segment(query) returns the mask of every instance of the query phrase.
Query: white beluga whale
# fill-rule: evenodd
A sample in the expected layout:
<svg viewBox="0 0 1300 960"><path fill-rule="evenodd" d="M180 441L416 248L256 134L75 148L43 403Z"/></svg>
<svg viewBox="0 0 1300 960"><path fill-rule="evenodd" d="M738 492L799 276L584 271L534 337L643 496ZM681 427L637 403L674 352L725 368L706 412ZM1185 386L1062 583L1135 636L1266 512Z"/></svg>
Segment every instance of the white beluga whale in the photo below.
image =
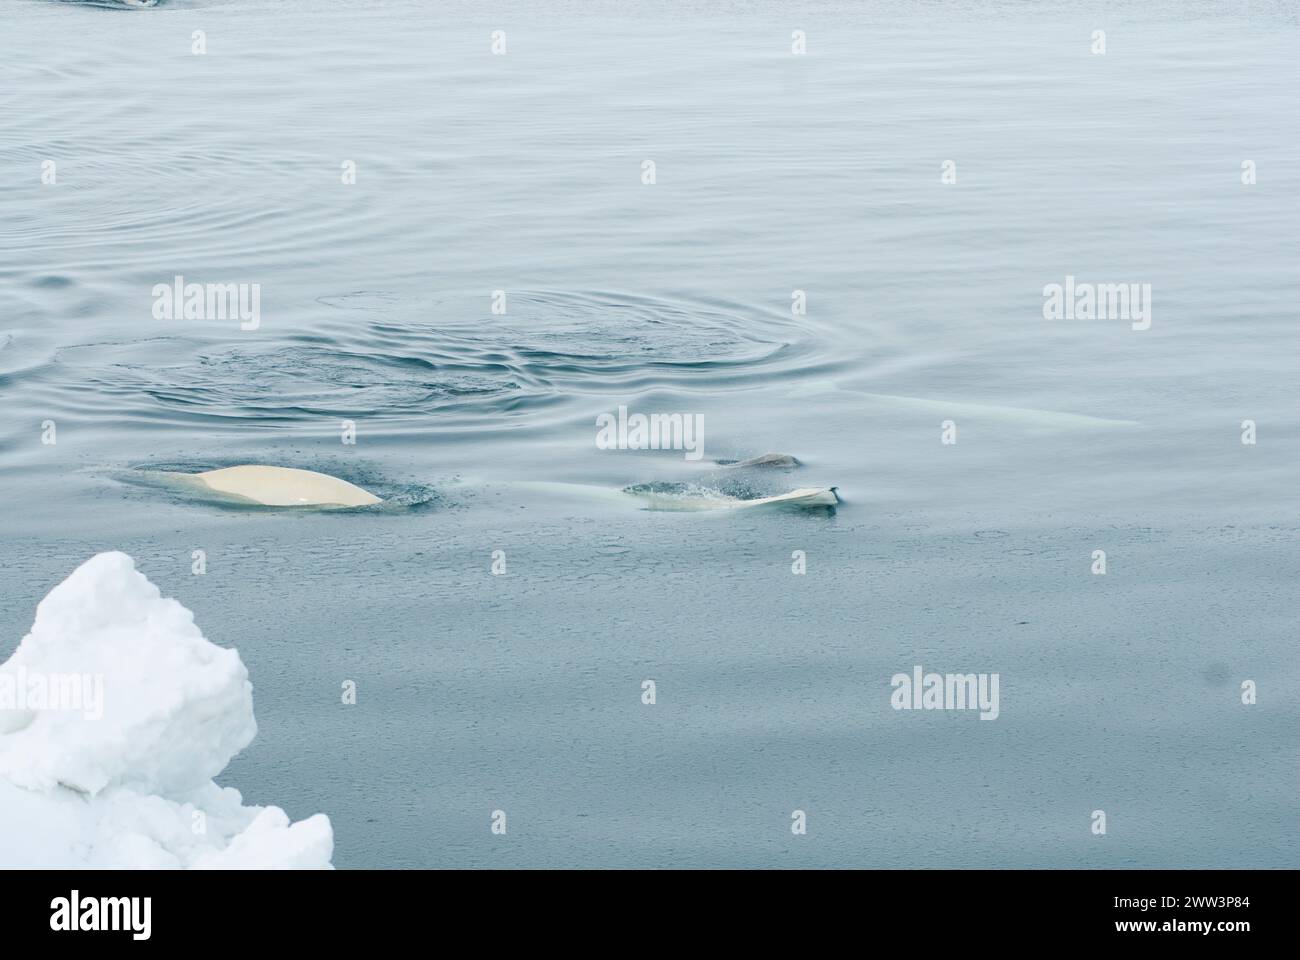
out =
<svg viewBox="0 0 1300 960"><path fill-rule="evenodd" d="M566 483L531 482L526 485L539 490L546 489L558 496L584 497L590 501L633 503L641 510L681 512L712 511L729 511L771 507L816 508L833 508L842 502L835 486L821 487L805 486L774 495L765 495L748 484L727 482L715 483L704 480L697 482L654 482L633 484L618 490ZM713 460L711 466L725 470L751 468L760 469L790 469L802 466L802 462L790 454L767 453L740 460Z"/></svg>
<svg viewBox="0 0 1300 960"><path fill-rule="evenodd" d="M816 487L800 488L775 496L747 497L731 496L721 492L688 490L679 492L655 490L635 486L624 489L623 493L640 499L646 505L645 509L664 511L690 511L731 510L768 507L793 507L800 508L833 507L841 503L835 487L820 488Z"/></svg>
<svg viewBox="0 0 1300 960"><path fill-rule="evenodd" d="M361 488L339 478L309 470L263 465L241 465L191 474L173 474L177 478L228 496L267 506L359 507L383 503L380 498Z"/></svg>
<svg viewBox="0 0 1300 960"><path fill-rule="evenodd" d="M608 506L622 509L676 512L727 511L755 508L819 508L833 507L841 503L836 487L804 487L773 496L736 496L717 489L676 484L641 484L620 488L556 481L508 481L488 484L488 488L502 488L516 494L540 494L550 504L563 508L602 503Z"/></svg>
<svg viewBox="0 0 1300 960"><path fill-rule="evenodd" d="M834 506L840 503L836 486L827 488L801 488L779 495L749 499L739 500L733 505L737 507L749 507L779 505L786 505L804 507L815 507Z"/></svg>

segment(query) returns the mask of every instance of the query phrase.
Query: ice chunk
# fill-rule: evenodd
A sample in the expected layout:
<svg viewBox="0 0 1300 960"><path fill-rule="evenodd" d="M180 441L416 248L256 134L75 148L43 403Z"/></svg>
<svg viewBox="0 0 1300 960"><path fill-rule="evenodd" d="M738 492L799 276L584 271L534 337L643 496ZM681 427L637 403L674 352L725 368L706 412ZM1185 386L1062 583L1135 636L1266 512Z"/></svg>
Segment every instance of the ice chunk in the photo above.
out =
<svg viewBox="0 0 1300 960"><path fill-rule="evenodd" d="M292 824L280 808L244 807L238 791L217 787L211 780L256 734L249 677L237 652L206 641L186 607L160 593L124 553L101 553L82 565L39 604L32 629L0 671L0 867L329 867L333 831L323 814Z"/></svg>

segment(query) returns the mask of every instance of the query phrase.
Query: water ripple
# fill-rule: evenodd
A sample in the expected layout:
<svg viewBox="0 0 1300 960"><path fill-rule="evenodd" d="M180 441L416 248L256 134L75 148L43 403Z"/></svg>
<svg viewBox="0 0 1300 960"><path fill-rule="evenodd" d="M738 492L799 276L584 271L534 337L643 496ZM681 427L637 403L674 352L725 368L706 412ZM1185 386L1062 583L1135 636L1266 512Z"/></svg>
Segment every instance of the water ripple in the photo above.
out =
<svg viewBox="0 0 1300 960"><path fill-rule="evenodd" d="M415 303L385 292L355 291L319 297L324 314L311 320L309 332L275 335L263 330L237 340L191 337L155 337L61 347L39 374L56 393L70 391L69 404L88 386L104 405L92 415L192 423L198 420L288 422L321 416L379 418L399 422L438 413L448 423L512 413L521 415L583 394L622 393L651 388L710 391L802 374L814 368L806 338L778 315L753 308L605 292L523 292L510 296L507 315L493 316L477 297Z"/></svg>

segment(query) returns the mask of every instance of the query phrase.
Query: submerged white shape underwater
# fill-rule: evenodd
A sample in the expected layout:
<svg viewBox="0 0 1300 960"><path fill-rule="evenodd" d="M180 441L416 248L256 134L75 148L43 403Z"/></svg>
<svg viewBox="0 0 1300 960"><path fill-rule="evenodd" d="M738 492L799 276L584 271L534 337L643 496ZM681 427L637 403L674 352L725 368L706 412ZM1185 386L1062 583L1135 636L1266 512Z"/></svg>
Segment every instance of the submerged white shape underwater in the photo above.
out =
<svg viewBox="0 0 1300 960"><path fill-rule="evenodd" d="M801 488L779 495L738 501L735 506L748 507L785 504L804 507L833 506L840 502L835 486L830 488Z"/></svg>
<svg viewBox="0 0 1300 960"><path fill-rule="evenodd" d="M836 487L820 488L800 488L780 495L749 498L738 498L721 493L690 489L684 491L660 490L629 487L622 491L646 503L646 509L665 511L687 512L788 506L802 508L833 507L840 503Z"/></svg>
<svg viewBox="0 0 1300 960"><path fill-rule="evenodd" d="M537 492L545 495L547 501L572 506L601 503L616 508L671 512L698 512L770 507L814 508L835 506L841 503L836 487L815 487L801 488L774 496L755 497L747 499L731 495L715 488L692 485L679 485L661 489L652 484L634 485L620 489L593 485L546 481L513 481L496 485L510 492Z"/></svg>
<svg viewBox="0 0 1300 960"><path fill-rule="evenodd" d="M349 507L373 505L383 502L380 498L344 480L314 471L263 465L241 465L188 475L193 481L219 493L242 498L265 506L330 506Z"/></svg>
<svg viewBox="0 0 1300 960"><path fill-rule="evenodd" d="M334 843L329 819L320 813L293 824L279 807L244 807L238 790L218 787L212 780L257 733L247 672L236 650L217 647L203 637L186 607L162 595L124 553L110 552L89 559L39 603L33 628L0 671L0 868L329 867Z"/></svg>

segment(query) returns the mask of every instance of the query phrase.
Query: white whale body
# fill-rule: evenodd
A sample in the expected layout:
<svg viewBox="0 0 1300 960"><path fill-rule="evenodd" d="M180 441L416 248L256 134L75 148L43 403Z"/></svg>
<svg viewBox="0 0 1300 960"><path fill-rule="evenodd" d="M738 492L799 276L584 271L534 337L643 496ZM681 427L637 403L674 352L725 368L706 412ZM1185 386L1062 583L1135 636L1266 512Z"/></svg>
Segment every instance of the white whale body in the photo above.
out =
<svg viewBox="0 0 1300 960"><path fill-rule="evenodd" d="M840 503L835 487L823 488L810 487L797 489L779 495L753 498L738 498L725 495L690 492L682 494L640 490L631 487L623 492L639 498L647 504L647 509L666 511L689 511L730 510L769 507L792 507L801 508L832 507Z"/></svg>
<svg viewBox="0 0 1300 960"><path fill-rule="evenodd" d="M212 491L267 506L307 506L352 507L373 505L384 502L380 498L357 486L335 477L309 470L262 465L241 465L191 474L176 475Z"/></svg>
<svg viewBox="0 0 1300 960"><path fill-rule="evenodd" d="M545 503L567 510L601 503L615 509L679 512L728 511L755 508L801 508L832 507L841 503L836 487L816 488L801 488L775 496L744 498L729 495L717 490L693 487L680 490L663 490L642 486L619 488L555 481L510 481L487 484L486 489L504 491L508 497L523 494L541 494Z"/></svg>
<svg viewBox="0 0 1300 960"><path fill-rule="evenodd" d="M787 505L805 507L834 506L840 502L836 487L828 488L801 488L780 495L737 501L735 507L750 507L774 505Z"/></svg>

